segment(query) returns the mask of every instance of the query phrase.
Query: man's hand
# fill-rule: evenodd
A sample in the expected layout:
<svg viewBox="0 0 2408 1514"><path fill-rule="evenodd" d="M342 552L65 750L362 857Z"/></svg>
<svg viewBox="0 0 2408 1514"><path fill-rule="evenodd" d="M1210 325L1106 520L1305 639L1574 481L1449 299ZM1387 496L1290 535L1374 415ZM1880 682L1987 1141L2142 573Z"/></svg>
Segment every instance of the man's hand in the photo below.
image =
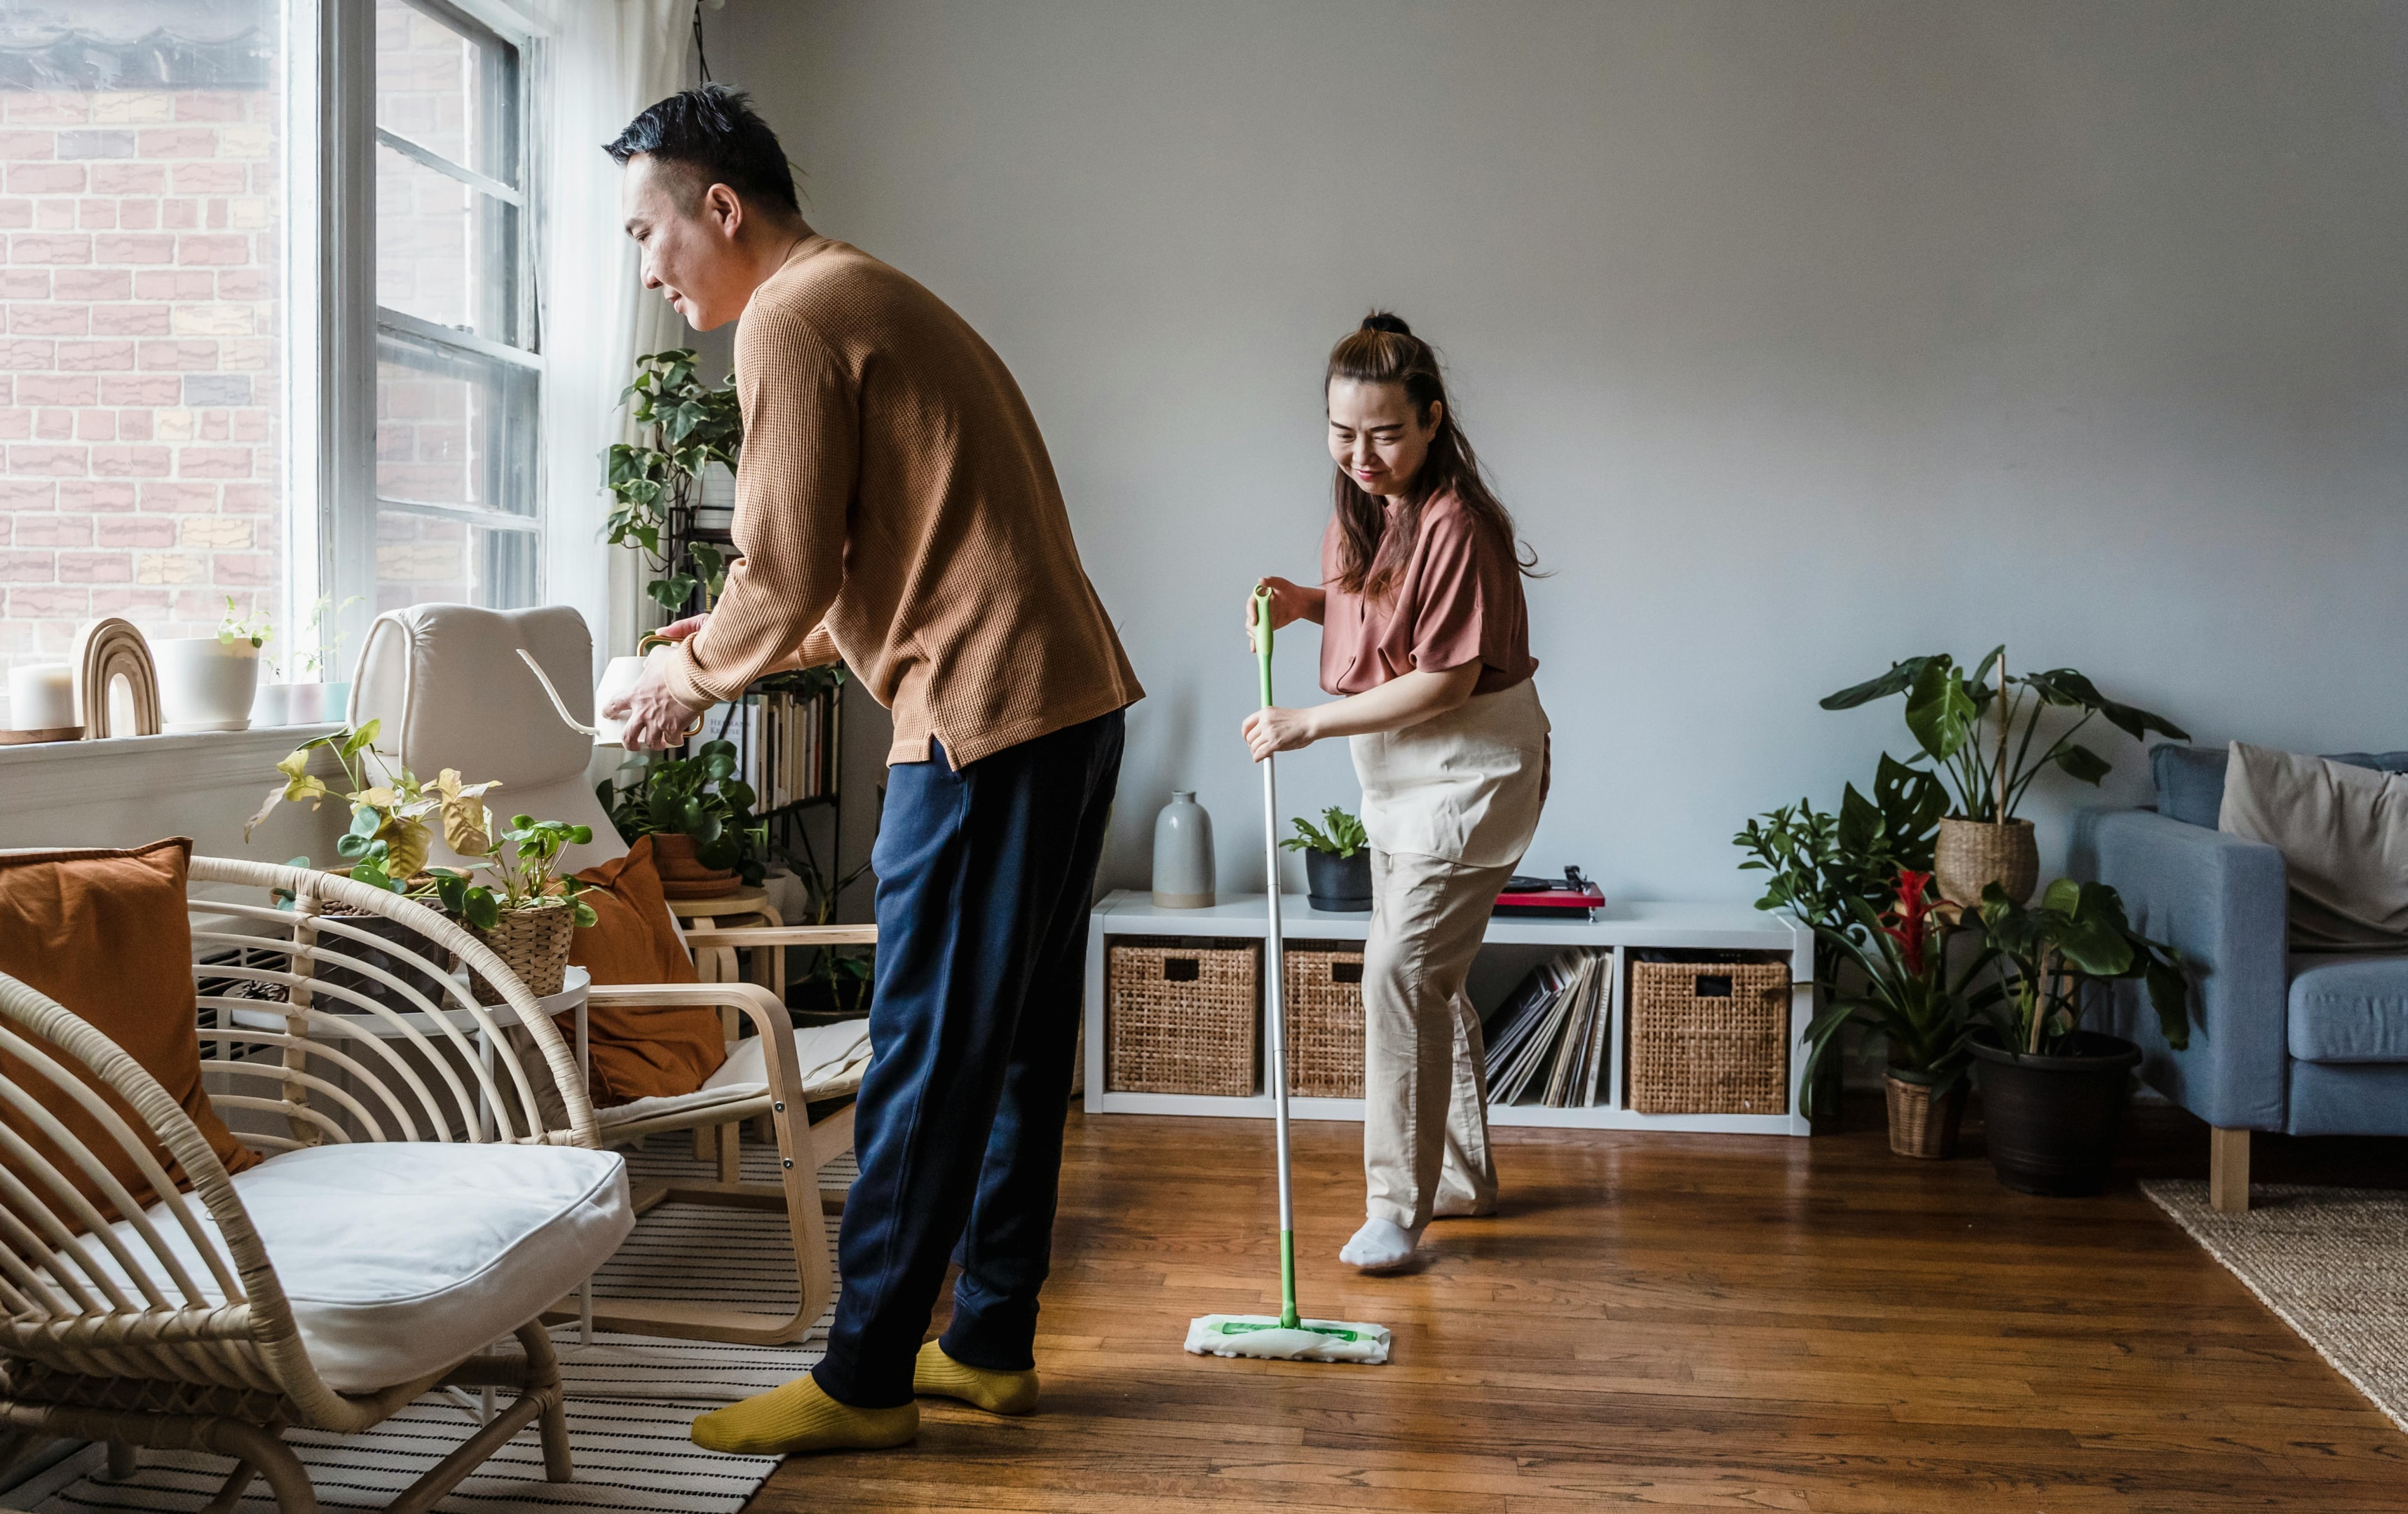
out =
<svg viewBox="0 0 2408 1514"><path fill-rule="evenodd" d="M661 627L652 634L672 641L682 641L698 633L709 621L711 613L707 610L696 614L678 620Z"/></svg>
<svg viewBox="0 0 2408 1514"><path fill-rule="evenodd" d="M658 664L648 658L634 690L604 707L603 716L622 721L623 745L629 750L660 750L682 744L701 711L688 707L668 690ZM703 618L695 617L664 629L664 636L686 627L675 640L691 634Z"/></svg>

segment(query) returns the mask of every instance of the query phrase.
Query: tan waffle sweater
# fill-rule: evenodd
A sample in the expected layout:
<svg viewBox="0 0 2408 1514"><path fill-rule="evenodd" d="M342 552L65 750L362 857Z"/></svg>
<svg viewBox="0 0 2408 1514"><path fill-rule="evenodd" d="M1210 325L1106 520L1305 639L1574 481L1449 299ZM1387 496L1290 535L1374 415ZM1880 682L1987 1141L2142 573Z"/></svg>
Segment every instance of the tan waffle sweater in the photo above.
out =
<svg viewBox="0 0 2408 1514"><path fill-rule="evenodd" d="M927 761L933 736L955 766L1132 704L1144 693L1082 566L1046 448L1029 408L1004 364L959 316L908 277L844 243L815 236L799 244L747 306L736 340L737 383L745 426L732 535L741 554L705 629L665 657L667 687L691 707L732 698L759 676L842 658L895 719L889 762Z"/></svg>

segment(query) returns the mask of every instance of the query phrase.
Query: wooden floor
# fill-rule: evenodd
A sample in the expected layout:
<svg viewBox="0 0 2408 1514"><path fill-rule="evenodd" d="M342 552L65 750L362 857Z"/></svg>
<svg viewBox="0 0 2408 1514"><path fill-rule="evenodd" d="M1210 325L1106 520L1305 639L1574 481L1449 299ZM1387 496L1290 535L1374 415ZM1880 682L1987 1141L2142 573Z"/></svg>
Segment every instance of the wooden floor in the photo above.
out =
<svg viewBox="0 0 2408 1514"><path fill-rule="evenodd" d="M1499 1131L1504 1214L1433 1227L1426 1271L1385 1280L1356 1278L1333 1258L1362 1212L1357 1127L1299 1126L1299 1271L1307 1313L1382 1321L1395 1332L1394 1363L1380 1368L1220 1361L1180 1350L1189 1316L1277 1309L1268 1126L1249 1121L1074 1116L1039 1357L1044 1407L1020 1421L927 1402L919 1441L901 1450L788 1462L752 1505L753 1514L871 1509L1550 1511L1619 1507L1819 1511L2408 1510L2408 1440L2135 1190L2131 1173L2204 1176L2205 1127L2164 1107L2137 1110L2122 1182L2097 1200L2035 1200L1998 1187L1971 1130L1967 1158L1938 1165L1890 1158L1868 1107L1838 1136L1784 1139ZM2259 1139L2260 1179L2408 1183L2408 1143Z"/></svg>

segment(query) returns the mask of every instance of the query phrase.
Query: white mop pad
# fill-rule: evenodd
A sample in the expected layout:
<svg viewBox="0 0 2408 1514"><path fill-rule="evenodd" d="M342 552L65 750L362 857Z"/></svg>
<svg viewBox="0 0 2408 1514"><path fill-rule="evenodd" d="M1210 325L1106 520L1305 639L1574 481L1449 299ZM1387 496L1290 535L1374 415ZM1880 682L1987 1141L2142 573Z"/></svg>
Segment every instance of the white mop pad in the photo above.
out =
<svg viewBox="0 0 2408 1514"><path fill-rule="evenodd" d="M1387 1362L1391 1336L1387 1328L1370 1323L1311 1320L1299 1321L1306 1328L1285 1329L1267 1317L1213 1315L1194 1319L1184 1345L1188 1353L1281 1360L1381 1364Z"/></svg>

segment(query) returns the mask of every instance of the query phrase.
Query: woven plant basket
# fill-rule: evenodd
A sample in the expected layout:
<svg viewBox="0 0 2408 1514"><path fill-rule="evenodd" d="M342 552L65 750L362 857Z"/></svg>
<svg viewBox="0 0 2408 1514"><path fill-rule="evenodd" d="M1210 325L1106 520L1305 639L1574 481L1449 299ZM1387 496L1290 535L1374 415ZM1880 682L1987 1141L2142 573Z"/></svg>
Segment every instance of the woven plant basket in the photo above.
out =
<svg viewBox="0 0 2408 1514"><path fill-rule="evenodd" d="M1643 1113L1786 1114L1791 983L1786 964L1760 962L1674 963L1634 961L1630 988L1629 1094L1631 1109Z"/></svg>
<svg viewBox="0 0 2408 1514"><path fill-rule="evenodd" d="M2032 821L2013 819L2003 824L1943 818L1939 823L1934 869L1942 897L1955 904L1978 907L1986 883L1997 880L2005 893L2017 904L2028 903L2038 881L2038 859Z"/></svg>
<svg viewBox="0 0 2408 1514"><path fill-rule="evenodd" d="M1885 1081L1889 1146L1894 1154L1924 1160L1949 1160L1956 1155L1968 1085L1961 1079L1936 1101L1928 1085L1908 1082L1888 1075Z"/></svg>
<svg viewBox="0 0 2408 1514"><path fill-rule="evenodd" d="M562 991L575 928L575 909L563 899L538 907L502 911L498 924L490 930L470 924L464 927L496 954L534 994L540 998ZM470 988L479 1004L498 1006L506 1001L501 993L472 969Z"/></svg>
<svg viewBox="0 0 2408 1514"><path fill-rule="evenodd" d="M1297 1096L1352 1098L1363 1097L1365 1040L1361 951L1335 948L1290 947L1284 951L1283 999L1288 1038L1286 1055L1290 1093Z"/></svg>
<svg viewBox="0 0 2408 1514"><path fill-rule="evenodd" d="M1107 978L1107 1089L1111 1092L1181 1093L1248 1096L1255 1092L1261 944L1249 942L1237 946L1190 944L1172 938L1122 937L1109 946Z"/></svg>

